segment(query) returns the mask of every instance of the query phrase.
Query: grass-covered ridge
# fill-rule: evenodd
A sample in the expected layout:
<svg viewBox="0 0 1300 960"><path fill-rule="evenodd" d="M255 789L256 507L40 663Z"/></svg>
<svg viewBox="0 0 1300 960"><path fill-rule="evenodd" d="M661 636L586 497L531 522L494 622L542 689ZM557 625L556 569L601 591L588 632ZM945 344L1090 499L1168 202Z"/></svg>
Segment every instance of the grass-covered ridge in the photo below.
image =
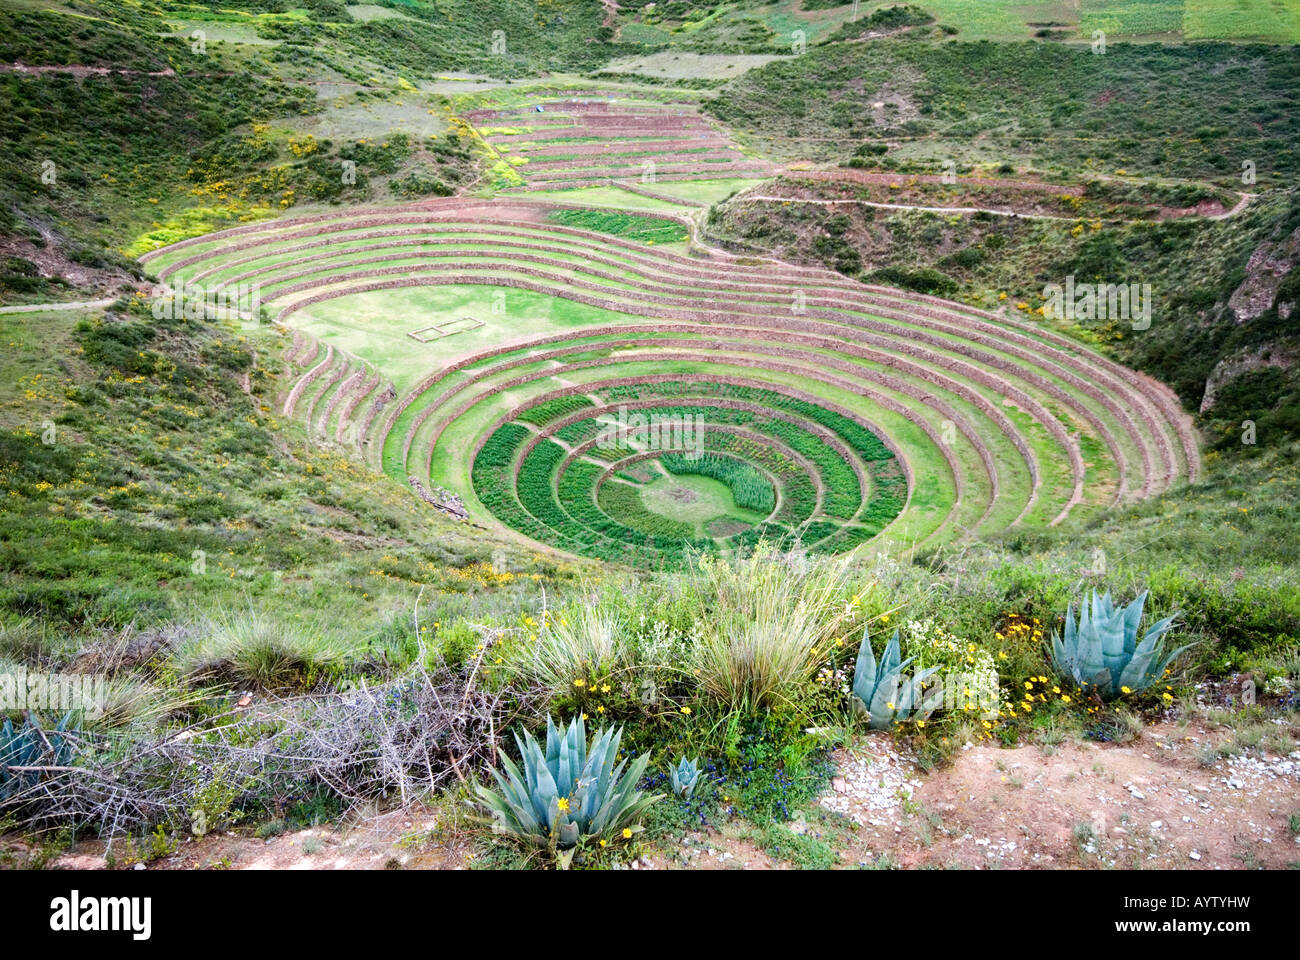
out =
<svg viewBox="0 0 1300 960"><path fill-rule="evenodd" d="M432 513L413 496L336 453L308 445L277 415L275 338L250 337L199 321L155 322L146 304L125 302L106 313L13 315L3 318L11 365L4 396L3 471L7 496L3 514L4 583L0 603L7 616L72 631L68 644L81 632L198 618L218 608L269 607L283 620L315 619L321 602L374 612L380 621L394 613L394 585L420 579L457 594L483 574L494 583L488 560L492 552ZM429 526L441 529L437 547L419 547Z"/></svg>
<svg viewBox="0 0 1300 960"><path fill-rule="evenodd" d="M1207 43L1184 46L1113 44L1100 56L1083 47L1035 44L953 43L935 45L889 39L868 44L838 43L810 49L805 55L765 65L729 82L706 108L719 120L742 129L780 155L844 160L863 139L909 144L926 155L962 161L974 150L1003 161L1019 159L1045 169L1125 171L1139 175L1227 180L1240 176L1242 159L1256 161L1259 184L1283 184L1297 166L1294 102L1300 80L1290 48Z"/></svg>

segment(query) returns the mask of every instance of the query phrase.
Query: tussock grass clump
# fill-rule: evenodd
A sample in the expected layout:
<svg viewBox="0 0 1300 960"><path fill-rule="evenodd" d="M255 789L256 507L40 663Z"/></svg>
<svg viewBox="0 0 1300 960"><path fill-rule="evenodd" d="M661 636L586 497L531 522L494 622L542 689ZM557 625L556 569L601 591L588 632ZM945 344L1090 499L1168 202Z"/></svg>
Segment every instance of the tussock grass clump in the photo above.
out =
<svg viewBox="0 0 1300 960"><path fill-rule="evenodd" d="M132 675L108 677L104 687L104 700L97 715L83 717L80 726L91 731L139 732L143 735L164 725L175 716L199 703L202 699L200 692L164 682L159 678Z"/></svg>
<svg viewBox="0 0 1300 960"><path fill-rule="evenodd" d="M31 618L25 618L20 620L0 626L0 660L9 660L25 664L40 664L55 654L60 644L48 624L39 623Z"/></svg>
<svg viewBox="0 0 1300 960"><path fill-rule="evenodd" d="M535 682L554 695L565 692L575 679L593 676L607 676L623 664L628 648L620 636L625 627L617 609L598 595L590 595L558 615L544 609L540 628L535 639L518 649L514 666L523 678Z"/></svg>
<svg viewBox="0 0 1300 960"><path fill-rule="evenodd" d="M695 652L695 664L702 686L727 708L752 712L794 702L825 659L825 651L857 618L863 590L854 591L848 560L809 560L798 555L787 558L765 545L745 560L727 561L704 557L698 561L701 609L710 611L710 624Z"/></svg>
<svg viewBox="0 0 1300 960"><path fill-rule="evenodd" d="M179 646L172 660L179 673L189 678L248 684L265 689L310 689L344 661L344 653L319 631L303 625L279 622L251 610L246 615L234 616L224 612L208 620L204 628Z"/></svg>

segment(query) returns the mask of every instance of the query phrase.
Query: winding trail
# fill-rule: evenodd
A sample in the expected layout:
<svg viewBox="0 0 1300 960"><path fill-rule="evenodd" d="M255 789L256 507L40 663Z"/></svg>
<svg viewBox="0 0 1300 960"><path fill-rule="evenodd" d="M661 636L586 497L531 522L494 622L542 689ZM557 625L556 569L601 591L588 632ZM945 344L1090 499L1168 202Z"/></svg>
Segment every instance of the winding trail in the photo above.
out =
<svg viewBox="0 0 1300 960"><path fill-rule="evenodd" d="M741 194L737 199L771 202L819 205L853 204L882 209L909 210L947 214L987 214L1011 218L1068 222L1073 223L1088 217L1051 214L1025 213L994 208L980 207L947 207L890 203L857 199L813 199L775 196L766 194ZM1242 212L1257 195L1240 192L1238 202L1230 209L1219 214L1201 215L1206 220L1222 221L1236 216ZM1122 218L1124 223L1150 222L1144 219ZM1197 214L1186 214L1182 219L1197 216Z"/></svg>
<svg viewBox="0 0 1300 960"><path fill-rule="evenodd" d="M107 298L98 300L88 301L62 302L40 304L8 306L0 307L0 314L34 313L54 311L104 308L114 303L119 298Z"/></svg>
<svg viewBox="0 0 1300 960"><path fill-rule="evenodd" d="M743 195L737 199L771 202L819 205L853 204L884 209L909 210L947 214L969 214L984 213L1012 218L1035 219L1075 222L1081 218L1047 214L1033 214L979 207L946 207L888 203L855 199L803 199L760 194L756 195Z"/></svg>

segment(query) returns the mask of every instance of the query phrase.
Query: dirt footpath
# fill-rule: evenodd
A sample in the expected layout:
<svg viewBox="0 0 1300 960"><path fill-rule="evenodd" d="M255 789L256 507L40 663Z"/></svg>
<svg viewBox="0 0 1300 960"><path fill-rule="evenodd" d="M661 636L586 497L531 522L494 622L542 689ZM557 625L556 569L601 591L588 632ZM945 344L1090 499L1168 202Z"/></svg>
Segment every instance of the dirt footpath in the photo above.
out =
<svg viewBox="0 0 1300 960"><path fill-rule="evenodd" d="M430 836L437 826L434 812L414 808L389 812L345 829L324 826L288 832L264 839L235 832L183 840L173 852L143 864L126 864L133 869L332 870L373 869L454 869L468 866L473 857L470 842L430 842ZM94 842L80 845L75 852L59 857L52 866L61 869L105 869L102 843ZM128 852L119 848L118 858L129 857Z"/></svg>
<svg viewBox="0 0 1300 960"><path fill-rule="evenodd" d="M1300 860L1300 843L1290 829L1289 816L1300 813L1300 750L1283 757L1262 752L1219 759L1211 766L1202 765L1202 747L1214 739L1205 731L1157 725L1127 746L1066 742L1055 748L968 746L949 768L926 776L884 736L865 737L854 750L837 756L841 772L820 806L850 819L852 841L842 853L846 864L869 863L886 854L901 867L1028 868L1093 867L1201 869L1283 868Z"/></svg>

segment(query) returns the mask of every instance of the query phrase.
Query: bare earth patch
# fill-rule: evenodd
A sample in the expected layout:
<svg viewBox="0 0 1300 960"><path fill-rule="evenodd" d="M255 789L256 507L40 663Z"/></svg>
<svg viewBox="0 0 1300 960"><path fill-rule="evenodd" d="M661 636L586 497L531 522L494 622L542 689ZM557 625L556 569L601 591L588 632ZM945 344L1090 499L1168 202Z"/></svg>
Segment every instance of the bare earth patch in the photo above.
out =
<svg viewBox="0 0 1300 960"><path fill-rule="evenodd" d="M1287 757L1266 754L1226 758L1207 768L1199 760L1200 747L1218 738L1204 730L1164 725L1148 728L1139 739L1126 746L1066 742L1049 755L1036 745L1008 749L975 744L963 750L951 766L926 777L884 734L863 738L856 753L837 756L842 776L820 803L860 824L843 858L848 865L888 853L901 867L939 866L1027 868L1072 866L1081 867L1240 869L1249 866L1281 868L1300 860L1300 846L1288 830L1288 816L1300 808L1300 750Z"/></svg>
<svg viewBox="0 0 1300 960"><path fill-rule="evenodd" d="M414 808L389 812L346 828L326 826L297 830L263 840L242 832L221 833L182 842L175 852L147 863L146 870L224 869L277 870L430 869L457 869L466 867L472 856L469 842L437 842L428 839L436 824L435 815L428 810ZM77 845L76 850L57 859L53 866L64 869L103 869L105 865L102 843L94 842ZM119 846L117 856L124 859L126 852Z"/></svg>
<svg viewBox="0 0 1300 960"><path fill-rule="evenodd" d="M706 528L709 536L720 538L727 538L750 529L752 525L739 521L725 518L711 521Z"/></svg>
<svg viewBox="0 0 1300 960"><path fill-rule="evenodd" d="M1284 869L1300 860L1300 843L1289 829L1288 816L1300 812L1300 750L1284 757L1256 751L1201 765L1201 748L1221 742L1225 735L1202 728L1158 725L1127 746L1071 742L1054 749L973 745L963 750L949 767L927 774L917 766L909 750L884 734L869 734L834 756L839 771L818 803L826 816L820 823L792 821L793 833L813 832L837 849L842 867L895 865L901 868L1028 869L1154 868L1159 869ZM737 869L786 867L745 840L729 837L730 828L696 836L674 853L674 865Z"/></svg>

